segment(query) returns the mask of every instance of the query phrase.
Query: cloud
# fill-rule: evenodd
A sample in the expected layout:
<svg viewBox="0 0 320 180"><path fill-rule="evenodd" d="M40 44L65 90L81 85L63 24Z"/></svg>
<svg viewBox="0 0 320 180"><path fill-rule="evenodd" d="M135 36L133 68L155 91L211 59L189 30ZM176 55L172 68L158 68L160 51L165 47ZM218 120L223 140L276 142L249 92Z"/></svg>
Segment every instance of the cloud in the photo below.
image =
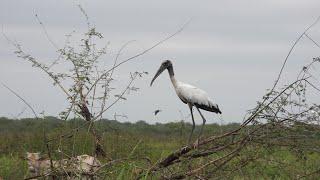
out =
<svg viewBox="0 0 320 180"><path fill-rule="evenodd" d="M176 96L166 74L162 75L157 81L155 87L149 88L149 80L163 59L173 59L178 78L204 89L217 101L224 112L223 116L224 122L241 121L247 109L251 109L267 87L271 86L283 60L291 46L299 35L318 15L320 2L316 0L301 1L295 0L276 1L254 1L250 0L234 1L200 1L151 1L147 0L129 1L100 1L96 0L76 1L51 1L31 0L27 1L9 0L4 0L0 8L0 20L8 36L22 43L25 49L43 62L52 62L56 57L56 51L48 41L43 30L34 16L36 13L44 24L51 39L61 47L65 44L65 35L76 29L73 39L77 42L86 29L85 19L76 5L81 4L89 15L91 21L99 31L103 33L105 38L99 45L110 42L108 54L104 59L103 66L107 67L121 45L131 40L138 40L130 46L120 58L126 58L152 45L159 40L178 29L181 25L191 18L191 23L178 35L135 61L123 66L115 75L126 83L128 73L138 70L150 71L150 75L138 81L136 85L141 88L140 92L130 95L127 102L114 107L105 116L111 119L114 112L124 113L128 115L131 122L143 119L149 122L166 122L180 119L179 109L187 115L188 109ZM65 98L44 74L33 68L27 63L15 57L12 47L1 36L0 47L0 81L4 82L27 97L31 104L35 105L38 112L45 110L48 114L56 115L66 107ZM296 48L285 70L284 77L292 79L301 66L313 57L318 55L318 51L309 40L304 38ZM20 110L23 105L11 95L4 88L0 88L1 105L0 115L6 116ZM320 40L320 25L316 25L309 33L315 40ZM206 113L212 123L219 121L219 117ZM152 113L156 108L160 108L164 111L155 118ZM57 67L58 71L64 67Z"/></svg>

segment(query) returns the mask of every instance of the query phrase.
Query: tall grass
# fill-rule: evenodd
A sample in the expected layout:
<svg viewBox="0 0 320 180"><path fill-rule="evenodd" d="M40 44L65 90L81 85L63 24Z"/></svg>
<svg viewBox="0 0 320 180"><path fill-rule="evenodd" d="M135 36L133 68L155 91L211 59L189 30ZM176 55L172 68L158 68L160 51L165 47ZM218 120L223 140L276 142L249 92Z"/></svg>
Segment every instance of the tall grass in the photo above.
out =
<svg viewBox="0 0 320 180"><path fill-rule="evenodd" d="M151 125L141 122L135 124L131 123L121 123L107 120L97 123L97 129L103 134L102 141L108 157L104 159L99 159L103 164L115 160L119 161L102 169L100 173L102 179L134 179L138 177L145 179L155 179L160 178L142 170L147 169L172 152L186 143L188 134L191 127L189 124L184 124L184 131L180 132L181 123L175 123ZM18 121L14 121L0 118L0 177L7 179L22 179L28 176L27 166L26 162L23 158L26 152L46 152L46 148L43 140L42 128L46 130L49 139L54 139L50 143L53 159L66 158L65 154L72 156L83 154L87 154L92 155L94 151L94 139L85 126L75 131L72 130L77 127L82 126L84 122L77 120L73 120L65 122L59 120L45 119L45 126L38 121L30 119L25 119ZM297 174L303 175L311 173L320 167L320 157L319 153L309 153L306 151L302 156L293 149L285 148L271 148L267 146L254 145L246 147L238 156L224 167L226 171L239 163L234 163L243 160L249 160L245 166L239 167L237 172L230 173L230 177L225 177L225 174L215 174L215 177L223 179L254 179L258 177L266 179L294 179L299 178ZM220 127L214 124L206 125L205 136L211 133L229 130L238 126L237 124L231 124ZM196 163L202 163L208 161L209 159L219 157L219 153L203 158L199 158ZM181 168L186 169L185 164L171 168ZM67 134L71 136L60 138L61 134ZM317 174L307 177L315 180ZM258 160L254 160L255 157L263 157Z"/></svg>

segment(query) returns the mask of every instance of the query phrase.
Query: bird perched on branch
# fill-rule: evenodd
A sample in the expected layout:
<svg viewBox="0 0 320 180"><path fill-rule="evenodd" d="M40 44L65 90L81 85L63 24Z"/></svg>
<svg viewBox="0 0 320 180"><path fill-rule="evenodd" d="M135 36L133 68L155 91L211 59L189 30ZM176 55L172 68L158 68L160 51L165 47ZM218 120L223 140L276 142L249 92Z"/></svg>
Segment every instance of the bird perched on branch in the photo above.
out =
<svg viewBox="0 0 320 180"><path fill-rule="evenodd" d="M155 80L163 71L167 69L172 83L176 93L183 103L187 104L190 110L193 124L191 133L190 133L188 142L190 143L194 129L195 129L195 123L193 113L193 106L195 106L203 120L202 126L199 134L198 139L199 140L203 130L203 128L206 122L206 120L202 114L200 110L200 109L212 112L219 114L221 114L221 112L217 104L213 103L213 101L211 100L206 92L198 88L188 84L176 80L173 68L172 62L169 60L165 60L161 65L157 72L153 78L150 85L151 87Z"/></svg>

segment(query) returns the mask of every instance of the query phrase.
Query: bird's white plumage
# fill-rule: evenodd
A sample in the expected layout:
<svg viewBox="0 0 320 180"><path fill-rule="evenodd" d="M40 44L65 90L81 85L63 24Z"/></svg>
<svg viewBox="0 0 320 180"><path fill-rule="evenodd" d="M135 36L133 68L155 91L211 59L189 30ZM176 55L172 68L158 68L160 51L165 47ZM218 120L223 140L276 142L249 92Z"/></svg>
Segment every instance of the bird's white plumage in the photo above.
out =
<svg viewBox="0 0 320 180"><path fill-rule="evenodd" d="M195 129L195 124L192 107L195 106L203 120L203 122L198 138L199 139L201 135L206 121L204 117L199 109L200 109L212 112L219 114L221 114L221 112L217 104L214 104L212 100L211 100L206 92L194 86L176 80L174 74L174 72L172 64L170 60L165 60L161 65L157 72L151 81L150 86L151 86L155 79L166 69L167 69L172 83L176 92L176 93L181 100L189 106L191 114L193 124L191 132L189 137L189 141L188 142L190 143L194 129Z"/></svg>
<svg viewBox="0 0 320 180"><path fill-rule="evenodd" d="M216 104L213 103L213 102L205 91L189 84L177 81L175 82L174 88L176 92L180 99L186 102L190 102L189 103L202 105L210 107L214 106L214 107L218 108Z"/></svg>

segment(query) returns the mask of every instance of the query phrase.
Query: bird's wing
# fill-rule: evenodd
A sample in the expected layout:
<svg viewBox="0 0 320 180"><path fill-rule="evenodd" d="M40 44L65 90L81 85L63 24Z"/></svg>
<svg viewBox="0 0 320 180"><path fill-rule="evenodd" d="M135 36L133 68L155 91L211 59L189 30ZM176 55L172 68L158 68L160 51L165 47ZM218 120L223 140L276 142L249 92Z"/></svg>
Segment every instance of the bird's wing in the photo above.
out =
<svg viewBox="0 0 320 180"><path fill-rule="evenodd" d="M182 101L186 103L190 102L191 103L202 109L209 111L220 113L221 113L217 105L213 103L208 94L204 91L203 90L189 84L179 82L176 89L177 94Z"/></svg>
<svg viewBox="0 0 320 180"><path fill-rule="evenodd" d="M189 84L183 83L179 83L176 90L179 97L185 101L192 103L204 104L205 105L209 103L208 101L210 100L208 94L204 91L196 87Z"/></svg>

